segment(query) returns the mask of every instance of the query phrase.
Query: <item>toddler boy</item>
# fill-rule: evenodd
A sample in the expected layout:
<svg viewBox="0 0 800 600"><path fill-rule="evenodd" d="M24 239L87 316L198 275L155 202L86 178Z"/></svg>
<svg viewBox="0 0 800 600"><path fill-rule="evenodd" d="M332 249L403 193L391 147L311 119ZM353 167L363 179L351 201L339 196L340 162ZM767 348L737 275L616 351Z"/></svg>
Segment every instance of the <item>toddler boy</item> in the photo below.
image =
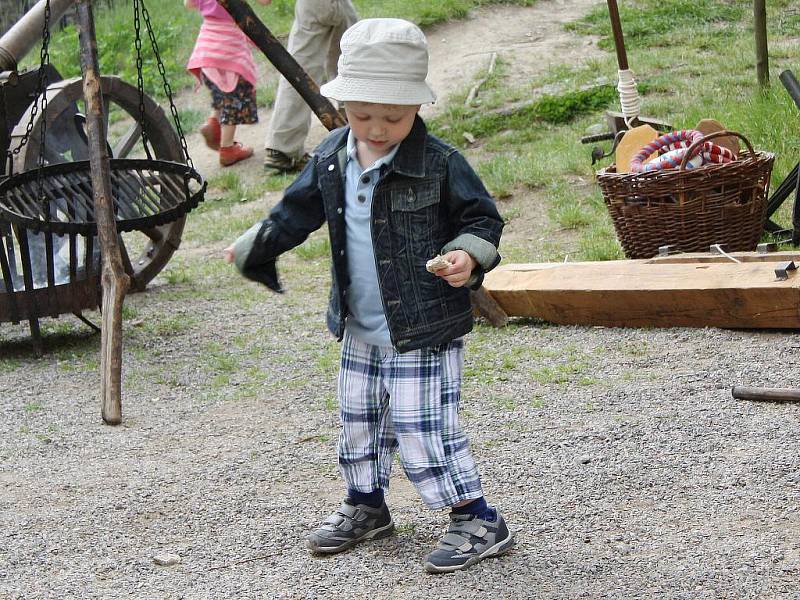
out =
<svg viewBox="0 0 800 600"><path fill-rule="evenodd" d="M451 508L449 530L423 563L427 571L436 573L460 570L510 549L515 541L502 516L484 498L477 468L458 418L463 359L463 338L474 326L469 290L479 288L484 274L499 262L498 246L503 224L493 201L474 171L457 151L431 135L417 114L420 105L436 99L426 82L428 54L425 36L414 24L398 19L363 19L343 34L337 78L321 87L322 94L343 103L350 126L331 132L267 218L254 226L226 250L226 256L247 277L280 291L275 262L280 254L302 243L310 233L327 223L332 248L332 286L327 317L328 328L343 342L338 390L342 428L338 443L338 463L348 491L343 503L306 540L312 552L327 554L344 551L363 541L391 535L394 525L384 498L395 452L399 450L402 466L424 502L432 509ZM425 263L438 254L448 261L432 274Z"/></svg>

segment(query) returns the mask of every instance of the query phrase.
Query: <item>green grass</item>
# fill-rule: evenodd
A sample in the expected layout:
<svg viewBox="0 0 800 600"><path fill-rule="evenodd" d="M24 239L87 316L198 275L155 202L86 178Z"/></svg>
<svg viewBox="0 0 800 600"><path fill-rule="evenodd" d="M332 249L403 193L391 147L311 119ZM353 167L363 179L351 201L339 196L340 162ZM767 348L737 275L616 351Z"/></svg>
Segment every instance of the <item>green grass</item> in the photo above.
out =
<svg viewBox="0 0 800 600"><path fill-rule="evenodd" d="M595 59L581 66L557 66L536 80L509 87L504 68L481 86L479 107L463 105L470 82L430 125L433 131L469 154L474 166L496 198L511 200L500 204L503 215L512 224L526 215L514 208L514 197L530 193L542 201L549 223L536 250L538 260L604 260L624 258L602 198L593 180L595 170L612 162L609 158L592 167L589 159L590 147L577 143L592 125L605 130L604 109L620 110L615 87L617 68L607 10L604 4L567 28L582 34L600 36L600 46L610 51L605 59ZM768 11L768 35L771 46L772 87L761 91L756 82L751 3L742 0L658 3L653 0L636 0L621 7L628 60L639 84L642 113L670 123L676 128L693 127L701 118L714 117L730 129L743 133L757 149L773 151L777 156L773 174L773 190L800 157L800 123L796 106L776 80L779 70L796 67L790 49L800 27L800 20L790 9L790 2L782 0ZM503 257L529 262L532 249L528 241L504 242ZM790 202L786 202L773 219L785 224L790 223ZM464 131L477 138L478 151L467 148ZM557 238L547 233L570 232Z"/></svg>

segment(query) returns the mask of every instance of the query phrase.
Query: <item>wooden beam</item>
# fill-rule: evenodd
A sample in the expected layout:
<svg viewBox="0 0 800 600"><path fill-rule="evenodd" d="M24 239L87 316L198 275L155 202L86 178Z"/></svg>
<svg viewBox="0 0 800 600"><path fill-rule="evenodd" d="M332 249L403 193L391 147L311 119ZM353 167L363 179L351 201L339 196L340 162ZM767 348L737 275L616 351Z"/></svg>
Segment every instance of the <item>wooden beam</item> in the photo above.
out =
<svg viewBox="0 0 800 600"><path fill-rule="evenodd" d="M633 327L709 326L739 328L800 328L800 278L794 270L787 280L776 280L775 269L778 259L766 261L733 263L729 262L649 263L645 261L609 261L578 263L553 263L501 266L485 275L484 287L507 315L539 318L553 323Z"/></svg>

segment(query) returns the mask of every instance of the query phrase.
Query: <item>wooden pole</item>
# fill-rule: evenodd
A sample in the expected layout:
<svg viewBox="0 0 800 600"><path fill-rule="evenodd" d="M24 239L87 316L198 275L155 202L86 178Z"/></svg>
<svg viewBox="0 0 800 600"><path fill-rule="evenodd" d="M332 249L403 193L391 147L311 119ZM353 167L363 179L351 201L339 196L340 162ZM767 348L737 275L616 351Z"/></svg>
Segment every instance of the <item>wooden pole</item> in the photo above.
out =
<svg viewBox="0 0 800 600"><path fill-rule="evenodd" d="M102 323L100 368L101 372L101 386L102 418L107 424L114 425L121 423L122 314L124 298L130 284L130 278L125 272L121 257L112 202L109 160L107 151L103 101L100 84L101 80L98 64L97 45L91 4L91 0L76 0L77 16L80 44L80 58L86 107L86 126L95 211L102 261L101 283L102 287Z"/></svg>
<svg viewBox="0 0 800 600"><path fill-rule="evenodd" d="M785 401L796 402L800 401L800 389L790 388L762 388L739 386L732 387L732 396L737 399L756 401Z"/></svg>
<svg viewBox="0 0 800 600"><path fill-rule="evenodd" d="M327 129L331 130L346 125L345 119L334 107L327 98L320 94L318 85L304 70L257 16L246 2L242 0L218 0L219 4L230 14L238 26L252 41L275 67L297 91Z"/></svg>
<svg viewBox="0 0 800 600"><path fill-rule="evenodd" d="M614 40L618 66L619 70L625 70L629 69L624 40L619 12L616 0L607 0L612 31Z"/></svg>
<svg viewBox="0 0 800 600"><path fill-rule="evenodd" d="M769 74L767 36L766 13L766 4L765 0L754 0L753 4L754 10L754 24L756 55L756 67L758 83L763 87L769 86Z"/></svg>

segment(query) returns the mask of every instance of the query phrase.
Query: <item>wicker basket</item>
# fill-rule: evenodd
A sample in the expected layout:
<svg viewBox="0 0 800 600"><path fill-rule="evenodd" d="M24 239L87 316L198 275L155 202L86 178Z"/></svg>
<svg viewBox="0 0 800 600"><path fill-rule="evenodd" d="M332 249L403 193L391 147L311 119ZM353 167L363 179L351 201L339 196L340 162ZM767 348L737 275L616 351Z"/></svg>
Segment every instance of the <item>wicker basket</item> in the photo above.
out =
<svg viewBox="0 0 800 600"><path fill-rule="evenodd" d="M761 235L766 216L769 184L774 154L754 151L749 141L737 132L721 131L705 136L690 147L679 169L662 170L643 173L616 173L615 164L597 172L596 177L626 256L630 258L649 258L657 255L659 246L670 245L683 252L706 251L711 244L723 244L731 251L755 249ZM706 165L686 171L685 163L702 143L712 138L733 135L742 139L749 150L730 163Z"/></svg>

